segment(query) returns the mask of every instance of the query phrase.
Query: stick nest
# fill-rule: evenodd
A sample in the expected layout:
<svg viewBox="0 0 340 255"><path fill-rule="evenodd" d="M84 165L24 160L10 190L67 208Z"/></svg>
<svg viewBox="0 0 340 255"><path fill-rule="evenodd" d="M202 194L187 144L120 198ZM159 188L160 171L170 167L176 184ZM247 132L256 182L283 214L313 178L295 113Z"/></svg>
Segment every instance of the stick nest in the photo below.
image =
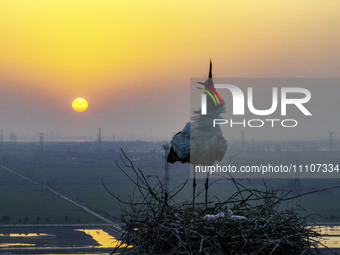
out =
<svg viewBox="0 0 340 255"><path fill-rule="evenodd" d="M193 211L192 204L187 202L178 202L176 198L187 182L169 192L165 188L162 181L155 177L145 176L143 172L132 163L123 151L122 164L116 164L135 185L136 189L133 195L124 200L111 193L118 201L123 211L121 216L122 226L121 245L117 246L114 252L119 252L123 254L204 254L255 255L261 254L265 255L276 254L320 254L321 238L317 230L307 225L306 218L300 216L292 209L283 209L282 202L290 199L287 194L276 191L270 191L267 187L262 191L255 188L248 188L233 179L229 179L235 186L235 193L224 201L216 203L209 203L207 210L206 205L197 203ZM245 216L238 220L230 216L231 210L234 215ZM217 214L221 217L206 217L207 214L212 215ZM128 170L133 170L129 175Z"/></svg>

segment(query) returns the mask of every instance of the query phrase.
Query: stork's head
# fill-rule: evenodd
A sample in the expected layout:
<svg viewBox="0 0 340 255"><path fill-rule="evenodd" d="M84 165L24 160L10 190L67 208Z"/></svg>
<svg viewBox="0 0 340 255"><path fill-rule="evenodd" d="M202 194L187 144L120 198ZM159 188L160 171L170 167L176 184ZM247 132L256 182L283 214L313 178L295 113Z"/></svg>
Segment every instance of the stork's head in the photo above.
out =
<svg viewBox="0 0 340 255"><path fill-rule="evenodd" d="M198 87L196 88L203 90L206 95L206 107L208 110L206 115L205 116L204 114L205 118L215 118L219 117L220 114L225 113L224 101L219 95L215 89L212 77L212 61L210 60L209 74L208 79L203 83L204 82L199 82L197 83L204 86L204 88ZM195 117L193 117L193 120L203 120L202 116L198 116L201 115L201 110L199 111L193 111L194 115L198 115Z"/></svg>
<svg viewBox="0 0 340 255"><path fill-rule="evenodd" d="M210 58L209 74L208 78L205 82L205 89L210 92L213 97L214 97L215 101L211 98L212 97L207 97L207 100L208 108L217 108L213 106L215 106L216 105L215 100L217 102L221 101L220 102L222 101L222 104L217 107L219 109L215 109L215 115L225 112L225 111L224 107L221 106L225 104L224 103L223 99L220 98L215 89L213 80L212 75L212 62Z"/></svg>
<svg viewBox="0 0 340 255"><path fill-rule="evenodd" d="M215 96L216 92L215 90L213 81L212 76L212 63L210 58L210 60L209 75L207 80L203 83L204 82L199 82L197 83L204 86L204 89L199 87L196 87L203 90L205 94L209 94L211 98L208 100L208 104L210 103L211 105L214 101L215 102L216 97Z"/></svg>

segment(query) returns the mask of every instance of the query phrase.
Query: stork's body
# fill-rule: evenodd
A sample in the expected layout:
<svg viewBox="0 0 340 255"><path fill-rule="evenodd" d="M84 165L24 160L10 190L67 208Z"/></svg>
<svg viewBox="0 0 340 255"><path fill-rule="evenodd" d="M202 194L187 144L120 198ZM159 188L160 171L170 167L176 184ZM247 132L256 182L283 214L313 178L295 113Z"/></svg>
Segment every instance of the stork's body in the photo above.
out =
<svg viewBox="0 0 340 255"><path fill-rule="evenodd" d="M224 106L214 104L212 99L208 97L207 104L207 115L201 115L199 111L195 111L191 122L187 123L181 132L178 133L172 138L170 151L168 157L168 162L173 163L177 161L184 163L189 162L194 165L211 165L216 161L221 161L223 158L227 149L227 142L223 137L221 129L218 125L214 127L212 125L213 119L220 118L221 113L225 112ZM212 65L210 61L210 66L209 77L205 84L208 84L205 89L210 90L208 86L214 88L212 77ZM194 205L196 181L194 171L193 188L193 207ZM207 194L209 173L208 173L205 186L206 192L206 205L207 203Z"/></svg>

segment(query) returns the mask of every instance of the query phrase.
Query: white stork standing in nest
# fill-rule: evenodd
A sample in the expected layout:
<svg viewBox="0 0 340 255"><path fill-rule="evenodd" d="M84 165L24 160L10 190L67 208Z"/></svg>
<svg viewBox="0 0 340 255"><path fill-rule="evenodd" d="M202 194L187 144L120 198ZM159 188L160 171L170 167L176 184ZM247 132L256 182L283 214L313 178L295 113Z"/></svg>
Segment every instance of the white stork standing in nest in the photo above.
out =
<svg viewBox="0 0 340 255"><path fill-rule="evenodd" d="M204 90L209 92L210 97L207 96L207 115L201 115L201 110L194 111L194 115L192 118L192 122L188 122L185 126L182 131L177 133L171 140L171 146L167 160L170 164L178 161L182 163L189 163L194 165L193 188L193 209L195 204L195 190L196 186L195 171L195 165L203 165L210 166L216 161L221 161L223 158L227 149L227 142L222 134L221 128L217 125L213 128L213 119L221 118L220 114L225 113L224 101L219 99L222 104L216 104L216 96L212 76L212 64L210 60L209 79L204 83L200 83L204 89ZM205 197L206 209L208 202L209 173L208 171L205 184ZM214 101L211 97L214 97Z"/></svg>

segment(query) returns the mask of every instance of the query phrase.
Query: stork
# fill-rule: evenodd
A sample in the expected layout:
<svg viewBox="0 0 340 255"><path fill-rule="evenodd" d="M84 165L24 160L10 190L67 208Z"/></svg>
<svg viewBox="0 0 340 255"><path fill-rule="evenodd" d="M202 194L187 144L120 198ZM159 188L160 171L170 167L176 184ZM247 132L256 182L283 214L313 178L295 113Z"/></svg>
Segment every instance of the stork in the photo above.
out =
<svg viewBox="0 0 340 255"><path fill-rule="evenodd" d="M225 112L224 103L222 99L223 104L215 105L211 97L207 97L207 115L200 115L201 111L199 110L193 112L192 122L186 123L185 127L172 138L171 145L167 160L170 164L178 161L181 163L189 163L194 165L193 186L193 210L195 205L195 192L196 186L195 169L195 165L211 165L216 161L221 161L223 158L227 149L227 142L222 134L221 128L217 125L213 128L213 119L221 118L220 115ZM212 92L212 88L214 91L214 86L212 78L212 63L210 59L209 78L205 83L201 83L207 91ZM205 184L205 203L207 209L208 199L209 177L210 173L208 171ZM214 93L210 94L215 97Z"/></svg>

